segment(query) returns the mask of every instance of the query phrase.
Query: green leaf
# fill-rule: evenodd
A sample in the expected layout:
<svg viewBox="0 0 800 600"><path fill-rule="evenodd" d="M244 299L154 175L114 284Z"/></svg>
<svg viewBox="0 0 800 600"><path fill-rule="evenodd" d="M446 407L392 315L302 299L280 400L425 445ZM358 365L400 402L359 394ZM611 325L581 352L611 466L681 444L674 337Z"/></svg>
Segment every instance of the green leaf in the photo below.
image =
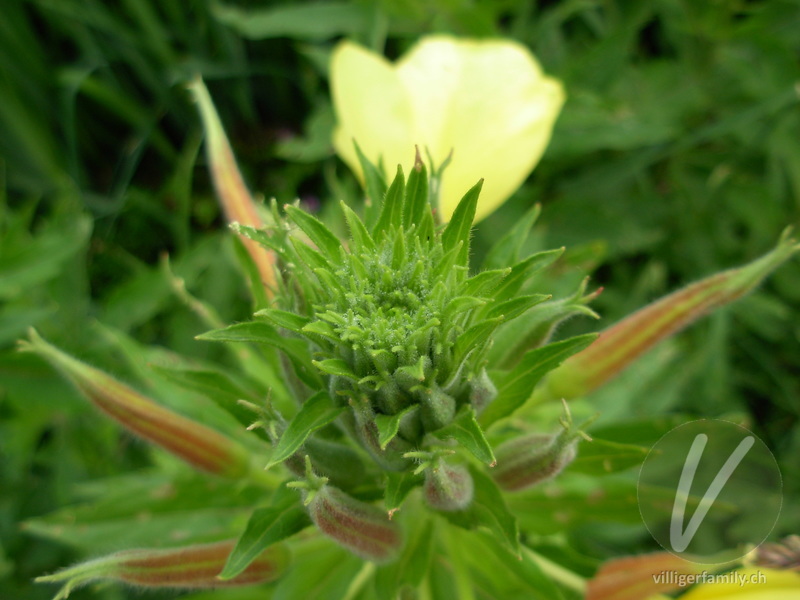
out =
<svg viewBox="0 0 800 600"><path fill-rule="evenodd" d="M332 266L330 262L321 254L302 241L296 238L292 238L291 243L295 251L302 261L313 271L317 269L330 270Z"/></svg>
<svg viewBox="0 0 800 600"><path fill-rule="evenodd" d="M530 233L531 228L541 213L541 204L535 204L509 231L492 246L483 263L483 267L489 269L498 269L511 266L518 262L521 250Z"/></svg>
<svg viewBox="0 0 800 600"><path fill-rule="evenodd" d="M274 449L266 468L268 469L292 456L303 444L310 434L332 422L346 410L342 407L337 407L327 393L321 391L315 394L305 401L298 412L290 422Z"/></svg>
<svg viewBox="0 0 800 600"><path fill-rule="evenodd" d="M399 509L407 496L414 488L422 484L423 480L421 476L408 472L400 472L386 471L387 481L384 494L384 504L386 509L390 515Z"/></svg>
<svg viewBox="0 0 800 600"><path fill-rule="evenodd" d="M481 297L487 294L497 287L503 279L509 275L512 271L511 267L506 268L481 272L465 281L459 290L459 295Z"/></svg>
<svg viewBox="0 0 800 600"><path fill-rule="evenodd" d="M470 466L470 470L474 484L474 497L470 506L466 510L440 513L450 522L465 529L474 529L481 526L488 528L498 540L513 552L516 558L520 556L519 530L516 518L508 508L501 492L493 480L480 470Z"/></svg>
<svg viewBox="0 0 800 600"><path fill-rule="evenodd" d="M304 553L301 559L296 562L294 568L277 583L270 600L297 600L302 599L325 600L341 600L347 596L355 578L364 565L364 560L334 545L329 540L318 539L305 544Z"/></svg>
<svg viewBox="0 0 800 600"><path fill-rule="evenodd" d="M361 378L353 372L345 361L341 359L327 359L322 361L312 361L317 368L330 375L348 378L354 381L358 381Z"/></svg>
<svg viewBox="0 0 800 600"><path fill-rule="evenodd" d="M340 252L342 248L340 240L320 221L316 218L295 206L287 205L285 209L287 213L292 220L309 238L326 257L330 260L338 263L340 258Z"/></svg>
<svg viewBox="0 0 800 600"><path fill-rule="evenodd" d="M227 342L246 342L266 344L279 350L288 356L301 380L313 389L318 388L321 383L321 379L318 373L311 364L311 356L306 342L301 339L285 337L279 334L275 328L266 323L255 321L251 322L241 323L203 333L195 338L201 340ZM274 322L280 325L294 327L305 321L292 313L270 309L265 309L256 314L269 312L269 317L274 317Z"/></svg>
<svg viewBox="0 0 800 600"><path fill-rule="evenodd" d="M443 440L450 438L454 439L477 458L481 461L493 466L496 462L493 452L475 418L475 413L471 406L463 406L450 424L434 432L434 436Z"/></svg>
<svg viewBox="0 0 800 600"><path fill-rule="evenodd" d="M218 576L222 581L234 578L247 568L266 548L295 534L312 524L306 510L295 496L292 502L288 502L275 506L257 509L252 513L244 531L239 538L222 571Z"/></svg>
<svg viewBox="0 0 800 600"><path fill-rule="evenodd" d="M391 564L378 567L375 574L375 590L379 600L398 600L398 591L404 585L416 588L420 585L428 571L432 553L434 525L429 519L410 520L412 531L407 536L407 540L400 557Z"/></svg>
<svg viewBox="0 0 800 600"><path fill-rule="evenodd" d="M498 390L498 396L483 412L480 417L480 423L487 428L496 421L508 416L521 407L531 395L535 386L544 375L561 364L565 359L585 348L596 339L597 334L585 334L547 345L530 351L525 354L516 367L505 375L497 382Z"/></svg>
<svg viewBox="0 0 800 600"><path fill-rule="evenodd" d="M365 223L367 227L373 226L379 212L379 204L382 209L382 204L387 188L385 179L380 170L368 160L361 150L356 141L354 140L354 145L363 174L364 173L367 196L367 203L365 213Z"/></svg>
<svg viewBox="0 0 800 600"><path fill-rule="evenodd" d="M340 201L340 205L348 225L354 244L353 250L359 248L371 251L375 251L375 243L365 225L354 211L348 207L344 201Z"/></svg>
<svg viewBox="0 0 800 600"><path fill-rule="evenodd" d="M474 325L457 337L454 349L454 360L455 364L459 364L473 348L477 347L486 342L499 325L505 321L502 317L495 317L495 318L482 321Z"/></svg>
<svg viewBox="0 0 800 600"><path fill-rule="evenodd" d="M564 252L563 248L535 253L513 266L511 272L500 284L494 291L492 296L499 301L508 300L514 298L534 273L548 266L557 260Z"/></svg>
<svg viewBox="0 0 800 600"><path fill-rule="evenodd" d="M577 458L566 468L571 471L579 472L598 476L624 470L642 463L649 452L649 447L621 443L598 439L593 433L591 442L581 443Z"/></svg>
<svg viewBox="0 0 800 600"><path fill-rule="evenodd" d="M491 318L502 317L504 323L509 321L523 314L532 307L545 301L553 296L541 294L535 294L537 295L521 296L502 302L493 305L486 315L487 318Z"/></svg>
<svg viewBox="0 0 800 600"><path fill-rule="evenodd" d="M382 414L376 415L375 420L379 435L379 443L382 450L386 448L389 443L397 434L401 423L404 417L419 409L419 405L415 404L398 413L391 415L384 415Z"/></svg>
<svg viewBox="0 0 800 600"><path fill-rule="evenodd" d="M304 326L310 322L309 318L291 312L275 309L263 309L255 313L255 316L264 317L275 325L297 333L300 333Z"/></svg>
<svg viewBox="0 0 800 600"><path fill-rule="evenodd" d="M450 221L442 234L442 241L445 251L455 248L458 243L463 242L458 254L456 263L460 265L467 265L469 253L469 237L476 210L478 200L483 183L483 178L469 190L458 204Z"/></svg>
<svg viewBox="0 0 800 600"><path fill-rule="evenodd" d="M401 165L398 165L395 178L386 193L383 201L379 218L373 230L373 235L377 238L381 233L389 230L393 225L398 226L402 223L405 182L403 171Z"/></svg>
<svg viewBox="0 0 800 600"><path fill-rule="evenodd" d="M424 163L420 160L418 155L415 164L410 173L406 183L403 222L405 228L407 229L412 225L421 226L425 212L428 208L428 181L427 170Z"/></svg>

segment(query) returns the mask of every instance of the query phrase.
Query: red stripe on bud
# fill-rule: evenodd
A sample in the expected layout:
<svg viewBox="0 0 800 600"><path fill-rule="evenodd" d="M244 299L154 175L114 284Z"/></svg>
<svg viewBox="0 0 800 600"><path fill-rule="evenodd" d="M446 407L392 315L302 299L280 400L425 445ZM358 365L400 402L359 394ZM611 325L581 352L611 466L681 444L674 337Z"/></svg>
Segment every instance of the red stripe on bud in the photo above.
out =
<svg viewBox="0 0 800 600"><path fill-rule="evenodd" d="M331 486L325 485L315 493L308 507L312 520L323 533L345 548L366 560L381 563L389 562L397 556L403 545L401 531L397 523L389 520L386 512L374 506L352 498L340 490Z"/></svg>
<svg viewBox="0 0 800 600"><path fill-rule="evenodd" d="M761 258L743 267L722 272L688 286L657 301L629 316L602 332L595 342L581 352L571 357L549 375L544 385L536 391L535 398L542 401L582 396L599 387L618 374L657 343L673 335L704 315L743 296L755 288L767 276L800 249L795 240L790 239L786 230L774 250Z"/></svg>
<svg viewBox="0 0 800 600"><path fill-rule="evenodd" d="M56 598L66 598L72 590L95 580L108 579L142 587L195 589L238 586L276 581L285 571L290 561L289 549L283 544L269 546L241 573L235 577L224 581L217 578L236 542L230 540L216 543L165 549L138 549L124 551L74 566L53 575L38 578L36 582L63 582L64 586Z"/></svg>
<svg viewBox="0 0 800 600"><path fill-rule="evenodd" d="M467 508L471 502L474 494L474 482L467 468L462 465L452 465L439 461L438 465L430 468L425 471L424 495L428 504L433 508L443 511L455 511Z"/></svg>

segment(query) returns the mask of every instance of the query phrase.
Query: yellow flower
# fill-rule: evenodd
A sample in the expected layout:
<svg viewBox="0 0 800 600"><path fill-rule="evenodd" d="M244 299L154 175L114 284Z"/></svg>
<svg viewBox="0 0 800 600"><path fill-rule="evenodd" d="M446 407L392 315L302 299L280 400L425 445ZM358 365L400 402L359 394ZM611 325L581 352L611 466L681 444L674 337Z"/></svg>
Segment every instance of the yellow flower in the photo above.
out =
<svg viewBox="0 0 800 600"><path fill-rule="evenodd" d="M564 93L560 82L544 75L537 61L523 45L508 40L462 40L446 36L431 36L423 39L394 65L383 57L345 40L334 49L331 66L332 95L338 123L334 136L334 145L339 156L363 179L353 142L357 142L366 157L376 163L380 160L391 175L399 163L407 174L413 164L415 144L424 154L426 147L436 166L441 165L452 150L454 158L443 174L439 198L442 221L448 221L464 192L481 178L485 179L475 220L490 214L521 185L543 154L564 99Z"/></svg>
<svg viewBox="0 0 800 600"><path fill-rule="evenodd" d="M745 568L726 574L726 582L711 582L698 585L685 594L680 596L679 600L797 600L800 596L800 573L795 572L758 568Z"/></svg>

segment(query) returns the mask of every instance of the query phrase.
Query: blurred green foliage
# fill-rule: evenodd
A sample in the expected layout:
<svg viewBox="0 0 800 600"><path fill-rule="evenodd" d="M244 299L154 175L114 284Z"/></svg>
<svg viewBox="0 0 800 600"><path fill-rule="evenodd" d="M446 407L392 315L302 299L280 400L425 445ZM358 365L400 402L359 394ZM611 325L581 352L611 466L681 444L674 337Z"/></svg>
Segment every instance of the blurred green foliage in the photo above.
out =
<svg viewBox="0 0 800 600"><path fill-rule="evenodd" d="M327 59L333 43L345 35L396 58L423 33L445 32L466 36L509 36L531 46L547 72L564 80L569 97L544 160L508 204L477 228L475 247L479 255L535 201L544 207L531 247L568 246L561 273L565 292L588 271L605 290L593 306L608 324L683 283L744 262L768 250L786 224L800 225L800 2L792 0L697 2L691 0L534 2L447 0L398 0L301 3L123 0L4 0L0 26L0 488L0 598L48 598L50 589L30 586L31 578L86 555L24 533L19 524L47 513L126 482L85 484L153 464L153 454L102 419L41 361L14 352L14 341L31 325L74 354L143 385L143 363L172 360L175 351L199 365L225 367L232 357L193 337L209 328L192 308L197 297L228 323L249 316L247 291L235 259L235 242L224 232L202 158L199 120L182 84L195 72L206 79L251 188L286 203L296 197L325 213L339 197L358 202L358 184L332 154L329 138L334 119L327 93ZM795 262L781 269L760 290L660 348L591 400L605 412L597 437L647 446L677 421L674 415L724 417L748 423L774 450L783 469L787 499L800 495L800 351L800 270ZM538 491L519 500L540 503L524 525L542 533L529 544L587 575L601 559L654 547L633 506L625 505L635 478L615 480L599 510L619 516L616 524L601 523L581 508L588 486L578 469L566 484L569 503L556 506ZM776 536L800 530L800 518L785 511ZM74 598L124 598L122 590L76 591ZM598 324L575 320L562 333L590 331ZM142 343L170 349L145 351ZM575 511L565 522L563 506Z"/></svg>

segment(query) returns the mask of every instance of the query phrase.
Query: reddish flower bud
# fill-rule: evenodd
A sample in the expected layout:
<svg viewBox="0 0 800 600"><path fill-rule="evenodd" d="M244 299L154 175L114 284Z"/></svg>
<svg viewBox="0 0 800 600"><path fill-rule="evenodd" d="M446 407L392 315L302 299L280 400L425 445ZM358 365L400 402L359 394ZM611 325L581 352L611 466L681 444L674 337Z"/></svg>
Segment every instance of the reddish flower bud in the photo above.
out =
<svg viewBox="0 0 800 600"><path fill-rule="evenodd" d="M124 551L78 565L51 575L37 578L36 582L65 582L56 599L67 598L70 592L76 588L95 580L110 579L138 586L156 588L183 588L195 589L237 586L270 582L279 578L288 567L290 556L286 545L279 544L268 547L241 573L235 577L224 581L217 578L234 546L236 541L224 541L216 543L165 549L138 549Z"/></svg>
<svg viewBox="0 0 800 600"><path fill-rule="evenodd" d="M451 465L439 460L437 465L426 470L425 475L424 493L426 500L431 507L443 511L455 511L465 509L471 503L474 492L474 485L472 477L466 467L462 465Z"/></svg>
<svg viewBox="0 0 800 600"><path fill-rule="evenodd" d="M308 507L312 520L322 532L343 547L366 560L381 563L389 562L395 558L401 549L403 544L401 532L397 523L389 520L386 512L373 505L354 499L335 487L326 485L315 491Z"/></svg>
<svg viewBox="0 0 800 600"><path fill-rule="evenodd" d="M259 228L263 228L263 223L256 209L255 203L243 180L231 148L217 113L207 89L201 79L197 78L188 85L197 102L206 135L206 151L213 182L223 211L228 222ZM243 243L258 269L268 295L272 294L276 286L275 255L251 239L242 239Z"/></svg>
<svg viewBox="0 0 800 600"><path fill-rule="evenodd" d="M500 444L495 451L497 466L492 472L493 477L500 487L509 491L519 491L553 478L575 459L577 452L577 443L580 437L592 439L573 424L566 402L564 402L565 416L561 419L562 431L556 434L546 434L534 433L515 438Z"/></svg>
<svg viewBox="0 0 800 600"><path fill-rule="evenodd" d="M198 469L224 477L239 478L249 470L249 453L239 443L208 427L164 408L103 372L71 357L42 339L36 332L32 330L30 344L23 343L23 348L36 352L65 374L88 399L103 412L130 431L159 446Z"/></svg>
<svg viewBox="0 0 800 600"><path fill-rule="evenodd" d="M796 241L790 238L787 229L773 251L745 266L719 273L688 286L661 299L631 315L607 329L586 349L568 359L558 368L549 374L543 386L536 390L533 398L542 401L582 396L596 389L618 374L657 343L676 333L706 314L745 295L759 285L761 281L800 249Z"/></svg>

